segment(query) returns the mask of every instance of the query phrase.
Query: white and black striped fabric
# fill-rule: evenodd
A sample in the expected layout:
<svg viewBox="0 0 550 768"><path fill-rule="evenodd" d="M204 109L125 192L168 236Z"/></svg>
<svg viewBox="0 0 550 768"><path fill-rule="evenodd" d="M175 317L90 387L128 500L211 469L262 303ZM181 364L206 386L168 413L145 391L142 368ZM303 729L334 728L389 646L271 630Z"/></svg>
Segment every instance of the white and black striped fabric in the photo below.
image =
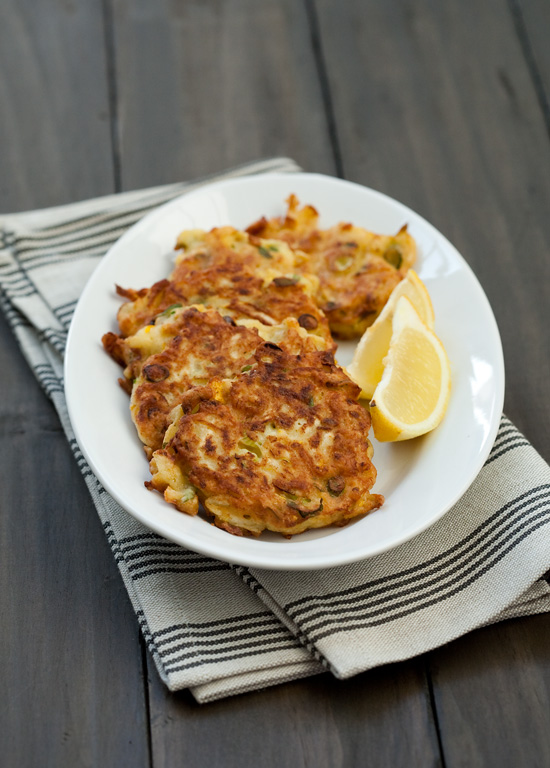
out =
<svg viewBox="0 0 550 768"><path fill-rule="evenodd" d="M150 532L119 507L92 474L74 439L64 400L62 361L67 331L78 298L87 279L110 245L129 227L153 208L199 185L220 179L250 174L300 170L293 161L281 158L253 163L207 179L117 195L46 210L0 216L0 304L35 375L55 405L80 470L91 493L147 643L163 681L173 690L189 687L198 701L202 702L329 670L341 679L382 664L409 658L449 641L481 625L509 617L550 611L550 588L542 577L550 567L550 468L504 416L495 445L481 473L459 503L430 529L394 550L356 564L312 572L278 572L234 567L186 550Z"/></svg>

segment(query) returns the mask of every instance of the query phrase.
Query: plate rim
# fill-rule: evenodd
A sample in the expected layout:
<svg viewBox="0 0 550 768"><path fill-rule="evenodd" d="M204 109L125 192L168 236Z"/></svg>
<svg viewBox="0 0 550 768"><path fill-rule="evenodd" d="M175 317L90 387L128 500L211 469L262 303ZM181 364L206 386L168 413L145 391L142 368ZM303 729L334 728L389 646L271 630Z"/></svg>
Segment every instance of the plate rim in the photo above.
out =
<svg viewBox="0 0 550 768"><path fill-rule="evenodd" d="M436 523L452 508L474 482L488 457L497 435L503 410L505 389L505 372L502 342L495 316L487 296L473 270L453 244L432 224L406 205L384 193L358 183L319 173L294 172L290 173L270 172L207 182L183 193L151 210L130 227L111 245L88 279L76 305L68 332L66 350L63 366L67 407L70 421L78 446L97 479L125 511L146 527L164 538L190 550L228 563L261 569L292 571L321 569L344 565L373 557L391 550L413 539ZM73 389L70 385L72 378L72 349L79 317L89 293L93 292L96 274L102 273L101 266L113 258L112 253L159 217L170 207L175 207L187 198L225 187L242 186L265 180L283 179L289 182L297 178L315 180L365 191L387 204L397 208L406 215L411 215L447 247L458 261L476 290L486 316L491 322L490 332L496 345L493 350L498 367L494 381L494 415L482 449L479 453L475 468L437 514L386 544L363 554L339 552L329 559L309 554L306 560L285 560L282 553L266 562L259 551L258 556L230 557L223 547L216 546L215 542L202 545L201 541L185 541L186 535L178 536L166 531L166 526L140 511L131 508L100 470L81 433Z"/></svg>

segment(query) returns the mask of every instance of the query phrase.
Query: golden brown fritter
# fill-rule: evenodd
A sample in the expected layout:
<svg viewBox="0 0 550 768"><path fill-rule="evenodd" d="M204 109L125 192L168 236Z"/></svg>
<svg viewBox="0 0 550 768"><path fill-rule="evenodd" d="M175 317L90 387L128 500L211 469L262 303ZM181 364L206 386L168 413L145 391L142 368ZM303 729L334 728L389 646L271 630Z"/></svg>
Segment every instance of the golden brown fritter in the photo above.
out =
<svg viewBox="0 0 550 768"><path fill-rule="evenodd" d="M148 326L131 338L142 337L145 344L157 332L157 342L153 341L148 349L152 349L155 342L162 350L147 356L147 348L142 347L139 372L135 361L126 368L136 374L131 391L131 415L149 458L153 450L161 448L166 429L170 423L170 413L191 387L206 385L213 377L228 378L241 373L249 358L263 341L278 345L295 355L304 350L316 350L325 346L324 340L307 333L294 319L288 319L278 326L265 326L251 321L248 327L236 324L230 317L223 318L216 310L194 307L175 311L175 319L160 326ZM168 327L172 336L163 330Z"/></svg>
<svg viewBox="0 0 550 768"><path fill-rule="evenodd" d="M342 223L325 230L319 229L319 215L314 207L307 205L299 210L299 202L294 194L288 198L288 209L285 217L269 219L263 218L248 227L247 231L252 237L273 238L287 242L297 254L296 270L315 274L319 279L319 287L314 299L326 315L332 332L343 339L360 336L379 314L392 291L416 260L416 247L405 226L394 236L379 235L348 223Z"/></svg>
<svg viewBox="0 0 550 768"><path fill-rule="evenodd" d="M372 449L367 436L370 426L370 416L357 402L360 390L335 363L331 351L305 352L293 355L268 343L259 346L249 361L250 368L231 380L214 378L208 385L189 390L174 413L174 421L165 435L165 447L155 452L150 465L153 478L148 486L164 493L165 499L184 512L196 515L201 501L207 511L214 516L216 525L234 534L259 533L265 529L290 535L333 524L342 525L352 518L368 513L383 504L383 496L369 493L377 476L371 461Z"/></svg>
<svg viewBox="0 0 550 768"><path fill-rule="evenodd" d="M300 309L312 309L309 305L303 305L304 291L293 286L268 286L259 299L262 307L268 309L269 313L253 310L250 305L244 304L238 299L226 302L218 308L226 323L252 326L256 325L260 330L261 338L268 339L268 326L275 328L290 319L304 331L314 336L317 341L317 348L336 348L331 338L326 336L327 327L325 319L306 312L300 313ZM133 381L138 377L145 361L151 356L162 351L173 338L181 332L181 324L186 321L188 307L177 303L169 306L154 318L152 322L140 328L130 336L125 337L109 332L102 337L104 348L124 369L124 379L119 380L124 389L130 394ZM197 312L210 310L218 314L212 305L194 305ZM286 312L293 307L297 312L297 320L292 312L287 318Z"/></svg>
<svg viewBox="0 0 550 768"><path fill-rule="evenodd" d="M229 227L222 227L206 232L199 230L188 230L179 235L177 247L180 251L170 279L158 281L151 288L138 291L117 288L118 293L130 301L122 305L117 315L122 337L131 336L169 307L202 304L216 308L223 314L229 314L233 317L250 317L268 325L278 323L287 317L301 318L304 327L327 340L331 339L327 319L311 298L318 288L318 281L316 277L296 268L296 257L287 244L254 237Z"/></svg>
<svg viewBox="0 0 550 768"><path fill-rule="evenodd" d="M293 252L286 243L266 238L251 237L248 233L229 226L225 226L206 231L198 229L182 231L178 237L175 246L178 253L175 260L175 267L172 277L177 283L177 272L179 267L185 263L185 275L189 274L189 268L200 271L211 266L218 265L229 259L238 263L240 267L263 278L268 282L271 276L281 274L292 273L296 260Z"/></svg>

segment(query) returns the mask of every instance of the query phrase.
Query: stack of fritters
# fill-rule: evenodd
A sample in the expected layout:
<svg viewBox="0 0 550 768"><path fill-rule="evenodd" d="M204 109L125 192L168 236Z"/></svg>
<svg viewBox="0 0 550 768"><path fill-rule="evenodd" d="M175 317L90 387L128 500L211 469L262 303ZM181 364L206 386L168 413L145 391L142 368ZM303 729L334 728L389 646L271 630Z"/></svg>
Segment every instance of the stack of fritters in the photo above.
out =
<svg viewBox="0 0 550 768"><path fill-rule="evenodd" d="M299 273L295 254L286 243L256 238L227 226L207 232L200 230L185 231L179 237L176 246L179 252L171 277L139 291L117 288L118 293L129 301L120 308L118 318L121 334L127 336L133 334L168 308L201 304L216 308L221 314L254 319L271 326L290 316L297 318L301 325L316 334L331 340L327 319L312 299L318 287L318 278L305 271Z"/></svg>
<svg viewBox="0 0 550 768"><path fill-rule="evenodd" d="M334 361L335 348L325 310L335 331L347 337L359 333L365 322L367 304L375 315L415 253L405 230L385 240L347 224L327 231L316 230L316 212L309 206L300 211L293 195L286 220L260 221L243 233L230 227L182 232L176 243L178 253L171 276L139 291L117 287L118 294L127 299L118 312L120 334L108 333L102 338L105 348L124 369L121 384L130 395L130 412L150 462L152 479L148 484L184 513L197 514L200 503L218 526L234 534L258 534L265 529L288 535L332 524L341 525L382 505L383 497L370 493L376 477L368 435L371 417L357 401L360 390ZM354 274L371 274L370 298L357 299L365 279L351 281L342 257L354 259ZM402 261L385 272L373 256L388 265L391 246ZM338 297L338 311L329 302L328 295Z"/></svg>

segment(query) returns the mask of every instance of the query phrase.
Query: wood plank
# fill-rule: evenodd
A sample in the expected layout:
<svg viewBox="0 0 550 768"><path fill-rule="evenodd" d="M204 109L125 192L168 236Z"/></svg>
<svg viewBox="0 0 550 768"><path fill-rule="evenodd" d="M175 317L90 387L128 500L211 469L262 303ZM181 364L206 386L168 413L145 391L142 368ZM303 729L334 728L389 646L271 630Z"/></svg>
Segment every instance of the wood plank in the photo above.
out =
<svg viewBox="0 0 550 768"><path fill-rule="evenodd" d="M550 616L544 615L520 620L513 620L476 631L433 655L431 670L446 767L461 766L488 768L506 766L519 766L531 768L550 764L550 650L547 639L550 631Z"/></svg>
<svg viewBox="0 0 550 768"><path fill-rule="evenodd" d="M155 767L172 766L178 762L189 767L222 765L226 768L252 768L260 764L266 768L285 766L314 766L318 768L340 768L364 765L402 767L440 765L437 738L431 715L422 662L408 662L366 673L347 681L338 681L328 674L200 706L187 693L172 695L154 679L152 683L152 743Z"/></svg>
<svg viewBox="0 0 550 768"><path fill-rule="evenodd" d="M252 0L235 0L222 4L214 2L114 4L113 22L118 80L121 174L125 188L205 174L259 156L282 154L291 155L308 170L333 173L338 166L331 147L330 133L306 6L288 1L256 3ZM438 749L422 669L415 664L400 666L397 672L374 673L343 684L328 677L296 683L199 707L188 694L169 694L149 660L153 764L158 768L181 761L188 765L256 765L260 754L264 764L348 765L367 755L384 755L384 764L409 765L410 754L437 764ZM387 737L397 722L401 726L404 741Z"/></svg>
<svg viewBox="0 0 550 768"><path fill-rule="evenodd" d="M510 5L504 1L445 3L425 1L364 4L354 0L345 3L345 12L329 0L315 0L344 172L347 177L382 190L411 206L442 230L454 242L475 271L491 301L501 332L507 368L506 412L546 458L550 458L550 411L547 394L550 366L547 342L547 309L550 297L550 222L548 218L550 145L539 96ZM547 651L540 640L549 618L537 617L479 631L431 654L436 707L445 765L544 765L549 760ZM545 12L541 14L534 5L532 25L537 27L542 50Z"/></svg>
<svg viewBox="0 0 550 768"><path fill-rule="evenodd" d="M550 363L545 334L550 287L550 222L547 213L550 196L550 145L535 91L506 0L490 0L481 7L476 3L393 2L365 4L358 0L347 0L345 8L328 0L315 0L345 176L376 188L406 203L436 225L459 249L475 271L490 300L500 328L507 365L506 411L546 458L550 458L550 412L546 408Z"/></svg>
<svg viewBox="0 0 550 768"><path fill-rule="evenodd" d="M301 3L269 1L240 0L175 3L170 0L127 2L114 0L114 16L121 171L124 188L130 188L191 178L265 156L290 155L306 169L330 173L335 169L326 122L320 85L317 77L306 13Z"/></svg>
<svg viewBox="0 0 550 768"><path fill-rule="evenodd" d="M47 0L3 0L0 10L0 101L2 116L0 123L0 210L4 212L29 209L68 202L112 191L112 161L110 149L109 100L106 77L106 64L101 0L82 3Z"/></svg>
<svg viewBox="0 0 550 768"><path fill-rule="evenodd" d="M0 724L4 765L74 765L134 766L149 765L147 717L137 623L98 517L52 408L24 360L4 318L0 316L0 368L2 375L0 409L0 459L3 468L0 525L0 678L3 684ZM12 211L49 205L114 191L101 2L6 2L2 3L0 29L0 211Z"/></svg>
<svg viewBox="0 0 550 768"><path fill-rule="evenodd" d="M0 676L5 694L0 709L3 756L6 765L41 765L72 766L87 763L95 765L148 765L147 731L139 639L135 618L98 517L53 410L21 356L2 316L0 320L0 368L3 372L0 417L0 461L12 470L3 473L0 524L0 593L2 600L0 631Z"/></svg>

